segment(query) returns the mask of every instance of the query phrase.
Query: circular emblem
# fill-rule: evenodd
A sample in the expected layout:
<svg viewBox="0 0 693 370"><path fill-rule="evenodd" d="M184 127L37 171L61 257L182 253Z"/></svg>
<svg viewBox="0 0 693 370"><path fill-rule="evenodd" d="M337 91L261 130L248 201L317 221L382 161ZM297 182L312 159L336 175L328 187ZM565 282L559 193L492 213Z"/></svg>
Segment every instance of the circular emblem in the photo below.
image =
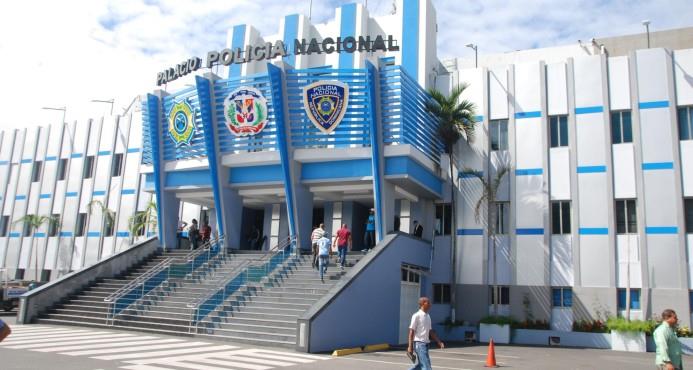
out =
<svg viewBox="0 0 693 370"><path fill-rule="evenodd" d="M258 89L251 87L240 87L231 92L224 101L224 114L227 127L235 136L242 136L255 135L261 132L267 124L267 101Z"/></svg>
<svg viewBox="0 0 693 370"><path fill-rule="evenodd" d="M188 102L183 100L183 101L176 102L170 110L168 114L169 125L168 130L169 135L176 145L177 147L184 144L189 146L195 132L194 111Z"/></svg>

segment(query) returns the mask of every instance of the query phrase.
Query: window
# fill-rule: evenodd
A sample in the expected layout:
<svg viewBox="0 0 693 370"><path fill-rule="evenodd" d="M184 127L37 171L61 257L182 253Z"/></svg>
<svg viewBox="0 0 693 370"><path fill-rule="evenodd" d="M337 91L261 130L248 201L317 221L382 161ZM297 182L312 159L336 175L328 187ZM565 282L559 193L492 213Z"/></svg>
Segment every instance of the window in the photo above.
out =
<svg viewBox="0 0 693 370"><path fill-rule="evenodd" d="M630 288L630 310L640 310L640 289L636 289ZM618 310L626 310L626 289L618 289L617 292Z"/></svg>
<svg viewBox="0 0 693 370"><path fill-rule="evenodd" d="M491 304L509 305L509 286L497 286L496 294L494 294L494 287L490 287Z"/></svg>
<svg viewBox="0 0 693 370"><path fill-rule="evenodd" d="M104 236L107 237L113 236L115 224L117 219L116 217L116 213L114 212L111 217L108 217L104 216Z"/></svg>
<svg viewBox="0 0 693 370"><path fill-rule="evenodd" d="M570 205L570 201L555 201L551 203L552 207L551 209L552 225L552 234L571 234L571 220Z"/></svg>
<svg viewBox="0 0 693 370"><path fill-rule="evenodd" d="M552 303L553 307L572 307L572 288L568 287L561 288L552 288Z"/></svg>
<svg viewBox="0 0 693 370"><path fill-rule="evenodd" d="M59 221L58 223L57 220L59 220L59 214L51 214L52 218L57 222L49 222L48 236L50 237L54 237L58 235L59 227Z"/></svg>
<svg viewBox="0 0 693 370"><path fill-rule="evenodd" d="M686 227L685 232L690 234L693 233L693 199L684 199L684 203L685 223Z"/></svg>
<svg viewBox="0 0 693 370"><path fill-rule="evenodd" d="M632 136L631 113L630 111L620 111L611 113L612 137L612 144L628 143L632 142Z"/></svg>
<svg viewBox="0 0 693 370"><path fill-rule="evenodd" d="M83 179L87 179L92 178L93 174L94 164L94 156L86 156L85 158L83 170Z"/></svg>
<svg viewBox="0 0 693 370"><path fill-rule="evenodd" d="M77 237L84 236L85 231L86 227L86 222L87 214L85 213L79 213L77 217L76 223L75 236Z"/></svg>
<svg viewBox="0 0 693 370"><path fill-rule="evenodd" d="M451 217L452 209L450 203L444 204L436 204L436 212L435 229L436 235L451 235Z"/></svg>
<svg viewBox="0 0 693 370"><path fill-rule="evenodd" d="M23 224L23 234L21 234L25 237L27 237L31 236L32 228L32 226L30 222L24 221ZM25 219L28 219L33 216L28 214Z"/></svg>
<svg viewBox="0 0 693 370"><path fill-rule="evenodd" d="M450 284L433 284L433 304L450 304Z"/></svg>
<svg viewBox="0 0 693 370"><path fill-rule="evenodd" d="M61 158L58 163L58 170L57 179L58 181L65 180L67 172L67 165L68 159L66 158Z"/></svg>
<svg viewBox="0 0 693 370"><path fill-rule="evenodd" d="M505 150L508 150L508 122L507 118L502 120L490 120L491 151Z"/></svg>
<svg viewBox="0 0 693 370"><path fill-rule="evenodd" d="M6 237L8 236L9 226L9 216L2 216L0 219L0 237Z"/></svg>
<svg viewBox="0 0 693 370"><path fill-rule="evenodd" d="M32 172L32 182L39 182L41 178L41 173L43 161L35 161L33 165Z"/></svg>
<svg viewBox="0 0 693 370"><path fill-rule="evenodd" d="M637 233L637 226L636 205L634 199L629 199L627 200L616 200L616 220L617 234L633 234Z"/></svg>
<svg viewBox="0 0 693 370"><path fill-rule="evenodd" d="M408 265L401 267L401 279L403 282L418 283L420 282L420 271L416 268Z"/></svg>
<svg viewBox="0 0 693 370"><path fill-rule="evenodd" d="M122 153L118 153L113 156L112 161L111 175L112 177L116 177L121 176L122 172L122 163L123 155Z"/></svg>
<svg viewBox="0 0 693 370"><path fill-rule="evenodd" d="M551 147L564 147L568 146L568 119L566 115L559 116L549 116L550 124L550 143Z"/></svg>
<svg viewBox="0 0 693 370"><path fill-rule="evenodd" d="M679 136L679 140L693 140L693 107L682 107L678 108L678 114Z"/></svg>
<svg viewBox="0 0 693 370"><path fill-rule="evenodd" d="M496 206L495 223L494 227L496 235L503 235L508 233L509 217L509 202L496 202L495 205Z"/></svg>

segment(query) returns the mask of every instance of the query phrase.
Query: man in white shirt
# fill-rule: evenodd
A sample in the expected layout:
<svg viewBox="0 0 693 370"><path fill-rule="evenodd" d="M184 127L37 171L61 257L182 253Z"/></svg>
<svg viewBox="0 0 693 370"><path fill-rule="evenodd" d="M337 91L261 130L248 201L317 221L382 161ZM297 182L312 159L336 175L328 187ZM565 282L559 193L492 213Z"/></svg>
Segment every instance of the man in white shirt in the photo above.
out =
<svg viewBox="0 0 693 370"><path fill-rule="evenodd" d="M320 238L322 238L325 232L324 227L324 223L320 223L318 227L313 230L311 235L312 247L312 267L318 269L318 245L317 243Z"/></svg>
<svg viewBox="0 0 693 370"><path fill-rule="evenodd" d="M331 253L331 246L330 237L329 233L324 233L322 237L317 241L318 248L319 264L320 277L322 282L324 282L323 276L327 269L327 267Z"/></svg>
<svg viewBox="0 0 693 370"><path fill-rule="evenodd" d="M418 302L420 309L412 315L411 322L409 327L408 344L407 352L410 354L415 351L417 358L417 363L409 370L432 370L428 349L430 338L434 339L437 343L440 349L444 349L444 343L440 340L435 332L432 328L430 316L428 314L431 305L430 300L426 297L421 297Z"/></svg>

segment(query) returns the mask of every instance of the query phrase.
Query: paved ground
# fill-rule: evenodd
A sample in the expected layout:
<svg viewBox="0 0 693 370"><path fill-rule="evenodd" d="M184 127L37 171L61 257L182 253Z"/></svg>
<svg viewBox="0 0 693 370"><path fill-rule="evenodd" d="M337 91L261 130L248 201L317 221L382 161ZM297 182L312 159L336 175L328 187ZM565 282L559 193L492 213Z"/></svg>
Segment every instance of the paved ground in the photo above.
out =
<svg viewBox="0 0 693 370"><path fill-rule="evenodd" d="M32 369L71 370L77 369L92 370L106 369L153 370L175 369L216 370L234 369L267 370L278 368L291 369L327 369L331 370L372 369L407 369L411 366L402 349L334 358L326 354L310 355L294 352L286 349L270 348L197 338L181 337L126 331L105 330L89 328L43 325L13 325L14 333L0 345L0 367L4 370ZM496 346L496 360L502 368L525 369L600 369L649 370L653 368L653 353L635 354L603 350L509 346ZM431 350L434 369L484 369L487 346L471 346L455 346L441 350ZM0 317L10 324L14 324L14 317L3 313ZM693 364L693 357L686 356L683 362Z"/></svg>

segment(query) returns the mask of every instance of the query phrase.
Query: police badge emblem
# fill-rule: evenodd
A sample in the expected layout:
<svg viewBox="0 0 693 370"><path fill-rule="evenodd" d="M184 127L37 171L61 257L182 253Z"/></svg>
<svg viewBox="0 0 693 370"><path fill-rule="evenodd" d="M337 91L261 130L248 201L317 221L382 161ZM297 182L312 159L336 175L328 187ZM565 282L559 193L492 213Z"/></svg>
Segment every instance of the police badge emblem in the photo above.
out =
<svg viewBox="0 0 693 370"><path fill-rule="evenodd" d="M258 89L251 87L240 87L231 92L224 101L224 115L227 127L235 136L242 136L255 135L261 132L267 124L268 111L267 106L267 102L265 98Z"/></svg>
<svg viewBox="0 0 693 370"><path fill-rule="evenodd" d="M175 102L167 114L169 123L168 132L169 135L177 147L183 145L189 145L195 133L194 111L190 104L187 101L183 100L181 101Z"/></svg>
<svg viewBox="0 0 693 370"><path fill-rule="evenodd" d="M348 85L338 81L319 81L304 87L303 94L303 101L306 114L313 124L324 133L328 134L334 130L339 124L344 116L348 102Z"/></svg>

